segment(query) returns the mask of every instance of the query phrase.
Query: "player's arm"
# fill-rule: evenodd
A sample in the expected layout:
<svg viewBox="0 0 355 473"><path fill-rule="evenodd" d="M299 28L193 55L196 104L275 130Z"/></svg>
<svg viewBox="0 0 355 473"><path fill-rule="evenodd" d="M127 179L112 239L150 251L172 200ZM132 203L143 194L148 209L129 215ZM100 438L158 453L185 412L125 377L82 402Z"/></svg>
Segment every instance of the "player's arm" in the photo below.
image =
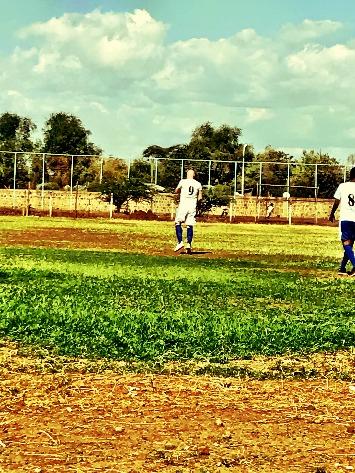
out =
<svg viewBox="0 0 355 473"><path fill-rule="evenodd" d="M202 189L203 188L199 189L197 197L197 200L198 202L201 201L203 196L202 195Z"/></svg>
<svg viewBox="0 0 355 473"><path fill-rule="evenodd" d="M181 192L182 183L181 180L175 190L175 194L180 194Z"/></svg>
<svg viewBox="0 0 355 473"><path fill-rule="evenodd" d="M329 221L334 222L335 218L335 213L338 208L340 204L340 199L335 198L334 203L329 216Z"/></svg>

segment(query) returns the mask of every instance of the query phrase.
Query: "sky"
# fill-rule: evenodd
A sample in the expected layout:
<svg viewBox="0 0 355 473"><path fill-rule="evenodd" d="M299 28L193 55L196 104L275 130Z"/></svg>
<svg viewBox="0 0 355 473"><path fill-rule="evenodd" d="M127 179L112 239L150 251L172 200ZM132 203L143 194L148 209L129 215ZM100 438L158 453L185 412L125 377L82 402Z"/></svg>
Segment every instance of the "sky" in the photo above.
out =
<svg viewBox="0 0 355 473"><path fill-rule="evenodd" d="M297 156L305 149L322 150L342 160L355 151L355 90L355 1L348 0L155 0L0 0L0 113L11 112L32 118L40 133L49 114L61 111L77 115L92 133L91 140L108 154L128 158L138 158L147 146L154 144L165 146L188 142L194 128L209 120L215 127L225 123L242 129L241 142L252 144L258 152L269 144Z"/></svg>

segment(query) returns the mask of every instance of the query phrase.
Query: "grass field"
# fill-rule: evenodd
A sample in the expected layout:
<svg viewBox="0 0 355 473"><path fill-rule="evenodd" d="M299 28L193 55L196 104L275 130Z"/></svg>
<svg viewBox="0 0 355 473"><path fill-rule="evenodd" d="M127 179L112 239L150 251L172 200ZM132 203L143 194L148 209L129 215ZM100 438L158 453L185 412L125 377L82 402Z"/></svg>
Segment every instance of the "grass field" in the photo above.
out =
<svg viewBox="0 0 355 473"><path fill-rule="evenodd" d="M354 420L355 371L354 356L354 280L337 278L336 273L340 253L336 228L203 224L197 226L195 254L176 256L171 252L174 244L173 226L165 222L151 222L2 218L0 222L0 471L56 473L110 471L125 473L196 473L249 472L280 473L300 472L327 473L354 470L355 425Z"/></svg>
<svg viewBox="0 0 355 473"><path fill-rule="evenodd" d="M257 354L270 355L343 349L355 346L355 305L353 297L355 280L335 278L340 252L336 228L295 226L200 224L196 230L196 254L175 256L171 249L174 243L173 225L166 222L150 222L13 218L7 217L0 220L1 310L0 335L22 343L46 348L58 354L131 360L206 360L224 362L234 358L249 358Z"/></svg>

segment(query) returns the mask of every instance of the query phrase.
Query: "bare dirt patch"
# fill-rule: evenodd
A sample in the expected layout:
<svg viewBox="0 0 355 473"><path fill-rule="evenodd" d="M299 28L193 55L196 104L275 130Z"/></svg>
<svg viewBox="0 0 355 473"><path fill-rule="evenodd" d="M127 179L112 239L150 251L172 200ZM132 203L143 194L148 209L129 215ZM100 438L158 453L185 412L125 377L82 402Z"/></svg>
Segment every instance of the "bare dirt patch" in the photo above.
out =
<svg viewBox="0 0 355 473"><path fill-rule="evenodd" d="M94 373L80 368L80 360L68 369L51 373L41 358L20 356L14 344L6 344L0 350L0 471L33 472L81 472L108 471L124 473L129 472L288 472L331 472L352 471L355 467L355 386L350 382L330 379L261 381L245 378L118 373L98 363L88 362Z"/></svg>

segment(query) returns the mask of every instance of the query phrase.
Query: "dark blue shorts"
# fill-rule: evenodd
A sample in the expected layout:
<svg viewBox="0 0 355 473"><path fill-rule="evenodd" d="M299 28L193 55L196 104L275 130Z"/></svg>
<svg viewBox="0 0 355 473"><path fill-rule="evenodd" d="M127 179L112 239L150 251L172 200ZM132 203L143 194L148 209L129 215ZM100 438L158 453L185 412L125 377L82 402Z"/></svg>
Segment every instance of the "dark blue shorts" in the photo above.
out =
<svg viewBox="0 0 355 473"><path fill-rule="evenodd" d="M342 221L340 222L341 236L341 240L343 241L348 240L355 241L355 222L353 221Z"/></svg>

